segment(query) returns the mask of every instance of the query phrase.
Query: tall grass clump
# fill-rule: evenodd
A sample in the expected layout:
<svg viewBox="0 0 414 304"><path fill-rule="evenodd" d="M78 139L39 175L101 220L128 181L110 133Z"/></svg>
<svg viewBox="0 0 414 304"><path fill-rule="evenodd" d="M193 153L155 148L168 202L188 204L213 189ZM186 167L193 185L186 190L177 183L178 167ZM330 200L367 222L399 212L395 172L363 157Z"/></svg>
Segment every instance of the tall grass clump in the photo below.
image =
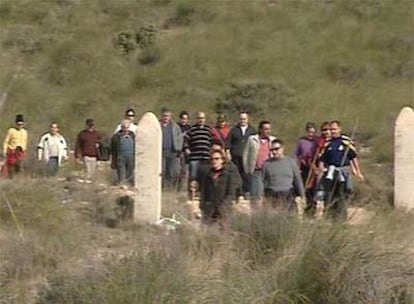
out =
<svg viewBox="0 0 414 304"><path fill-rule="evenodd" d="M184 227L169 235L154 234L129 256L123 259L110 261L103 267L76 277L60 275L52 279L49 288L43 291L37 302L43 304L53 303L58 299L63 299L63 303L280 303L411 303L414 280L412 237L405 235L412 227L412 217L394 214L392 219L379 216L360 226L352 226L324 221L317 223L301 223L287 214L258 214L248 218L235 218L230 231L217 232L214 228L206 231L191 231Z"/></svg>
<svg viewBox="0 0 414 304"><path fill-rule="evenodd" d="M84 254L86 242L85 223L78 221L79 217L66 206L61 204L62 198L58 184L46 180L38 181L26 179L15 181L0 181L1 192L0 203L0 291L5 294L10 293L19 295L19 303L29 303L28 298L32 297L31 290L42 284L47 276L62 268L69 267L70 261L74 261Z"/></svg>

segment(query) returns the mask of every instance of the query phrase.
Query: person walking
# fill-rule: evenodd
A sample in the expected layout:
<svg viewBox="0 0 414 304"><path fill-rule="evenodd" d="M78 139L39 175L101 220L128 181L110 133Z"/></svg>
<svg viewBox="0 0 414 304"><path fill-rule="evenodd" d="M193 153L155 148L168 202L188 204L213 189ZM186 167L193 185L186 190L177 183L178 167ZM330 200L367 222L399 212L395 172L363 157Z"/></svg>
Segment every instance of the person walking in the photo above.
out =
<svg viewBox="0 0 414 304"><path fill-rule="evenodd" d="M24 127L25 123L24 118L22 114L17 114L15 118L15 126L8 129L7 133L3 143L3 153L5 156L5 163L3 169L3 176L7 177L12 178L23 171L23 162L26 156L27 147L28 139L28 132Z"/></svg>
<svg viewBox="0 0 414 304"><path fill-rule="evenodd" d="M293 153L293 157L296 161L301 173L302 180L306 185L306 200L308 205L306 206L305 211L308 213L313 214L316 209L316 201L314 200L315 194L315 183L311 184L310 181L314 173L313 172L317 155L317 151L318 147L319 137L317 136L316 127L314 123L306 123L305 130L306 134L298 139Z"/></svg>
<svg viewBox="0 0 414 304"><path fill-rule="evenodd" d="M264 192L266 198L265 202L269 207L286 209L290 211L294 210L296 206L295 199L296 194L298 194L302 200L305 200L305 190L298 166L296 162L292 157L285 155L284 150L284 144L282 140L276 139L271 142L270 150L271 156L264 164L262 169L263 173Z"/></svg>
<svg viewBox="0 0 414 304"><path fill-rule="evenodd" d="M131 131L136 135L137 127L137 125L134 120L135 120L136 114L134 109L130 108L126 110L124 115L124 119L130 120L129 129ZM122 120L116 127L114 133L114 134L120 131L122 126Z"/></svg>
<svg viewBox="0 0 414 304"><path fill-rule="evenodd" d="M226 228L229 224L229 219L232 213L232 201L235 195L236 184L235 176L229 167L225 165L226 159L226 155L224 151L220 150L212 150L210 154L210 165L208 170L200 170L196 180L199 185L200 191L200 209L202 213L202 223L210 225L217 222L221 228Z"/></svg>
<svg viewBox="0 0 414 304"><path fill-rule="evenodd" d="M212 131L210 126L206 124L206 116L204 112L197 112L197 121L186 133L184 137L184 144L185 152L189 158L189 177L190 181L196 178L197 173L200 163L204 162L208 162L210 155L210 149L212 141Z"/></svg>
<svg viewBox="0 0 414 304"><path fill-rule="evenodd" d="M78 182L92 183L93 178L94 180L97 164L97 160L99 144L101 140L101 135L96 129L95 121L91 118L88 118L85 123L85 129L79 132L76 140L75 149L75 158L78 163L82 163L85 167L85 172L86 174L85 179L79 179Z"/></svg>
<svg viewBox="0 0 414 304"><path fill-rule="evenodd" d="M217 142L221 142L223 146L226 146L230 130L228 125L228 121L227 116L223 114L218 114L217 119L216 126L212 128L212 133L213 141Z"/></svg>
<svg viewBox="0 0 414 304"><path fill-rule="evenodd" d="M114 134L111 139L111 150L112 154L111 161L111 168L117 171L117 184L122 186L127 185L133 186L134 177L135 161L135 134L130 129L131 120L125 119L121 123L121 130Z"/></svg>
<svg viewBox="0 0 414 304"><path fill-rule="evenodd" d="M57 122L51 122L49 131L41 136L37 148L37 159L40 161L44 161L47 166L47 175L51 176L55 176L58 172L59 167L61 166L62 162L68 160L68 150L67 143L65 139L59 132L59 128Z"/></svg>
<svg viewBox="0 0 414 304"><path fill-rule="evenodd" d="M162 133L162 183L163 187L167 186L173 186L177 181L177 177L179 170L179 160L180 154L183 148L183 135L179 126L179 125L172 121L172 112L167 108L163 108L162 110L160 122Z"/></svg>
<svg viewBox="0 0 414 304"><path fill-rule="evenodd" d="M243 164L243 152L247 142L248 137L256 134L256 130L253 126L249 124L249 116L247 112L240 112L239 116L239 120L238 124L231 129L228 136L226 146L227 153L228 157L234 164L237 168L240 175L242 179L242 187L237 190L237 198L241 195L246 196L250 189L249 180L246 174Z"/></svg>
<svg viewBox="0 0 414 304"><path fill-rule="evenodd" d="M322 218L325 206L325 202L326 192L323 187L322 176L319 165L321 156L323 152L326 142L331 139L330 122L326 121L321 124L320 129L321 136L318 139L318 143L317 150L315 156L313 169L305 182L305 189L312 187L314 187L314 191L315 195L314 200L316 202L315 213L316 218L318 219Z"/></svg>
<svg viewBox="0 0 414 304"><path fill-rule="evenodd" d="M323 174L322 181L325 192L325 211L327 215L336 219L346 220L347 216L347 201L349 193L353 190L350 173L354 174L360 180L364 179L360 169L355 145L351 138L342 134L342 129L340 121L335 120L330 122L330 127L331 137L326 143L320 159L320 170Z"/></svg>
<svg viewBox="0 0 414 304"><path fill-rule="evenodd" d="M250 135L245 146L243 153L243 165L245 173L248 177L250 186L250 202L252 208L259 208L262 202L264 188L262 174L262 169L265 162L270 156L270 145L272 141L276 139L276 137L271 135L271 125L270 121L264 120L259 123L259 133L255 135Z"/></svg>
<svg viewBox="0 0 414 304"><path fill-rule="evenodd" d="M179 173L177 185L177 190L178 192L182 190L182 186L188 184L189 164L189 157L185 152L184 144L183 143L183 147L180 153L179 160L180 163L179 168ZM180 128L184 139L185 135L191 127L190 123L189 122L190 117L188 112L184 110L179 113L179 120L178 125Z"/></svg>

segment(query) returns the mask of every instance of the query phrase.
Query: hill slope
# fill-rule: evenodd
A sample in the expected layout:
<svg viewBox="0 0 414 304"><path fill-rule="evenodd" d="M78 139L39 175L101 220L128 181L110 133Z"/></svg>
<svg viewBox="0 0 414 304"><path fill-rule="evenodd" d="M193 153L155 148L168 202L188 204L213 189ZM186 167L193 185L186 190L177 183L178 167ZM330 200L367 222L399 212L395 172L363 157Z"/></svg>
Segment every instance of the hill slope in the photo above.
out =
<svg viewBox="0 0 414 304"><path fill-rule="evenodd" d="M255 123L262 118L272 119L276 133L290 141L300 134L305 122L339 119L345 122L350 132L357 118L361 121L357 132L360 140L382 147L374 154L377 160L390 160L392 150L388 143L392 135L393 121L401 106L413 104L414 45L413 32L413 7L410 1L177 1L170 0L136 1L83 1L63 0L15 1L5 0L0 2L0 41L2 46L0 88L4 92L15 77L0 115L0 127L4 130L12 121L17 111L26 115L33 139L37 137L52 119L60 122L63 132L72 140L86 117L94 116L102 130L111 131L127 106L134 106L141 112L149 110L158 112L161 106L168 105L176 112L182 109L216 111L216 102L221 101L232 118L238 105L245 106L257 114L252 116Z"/></svg>

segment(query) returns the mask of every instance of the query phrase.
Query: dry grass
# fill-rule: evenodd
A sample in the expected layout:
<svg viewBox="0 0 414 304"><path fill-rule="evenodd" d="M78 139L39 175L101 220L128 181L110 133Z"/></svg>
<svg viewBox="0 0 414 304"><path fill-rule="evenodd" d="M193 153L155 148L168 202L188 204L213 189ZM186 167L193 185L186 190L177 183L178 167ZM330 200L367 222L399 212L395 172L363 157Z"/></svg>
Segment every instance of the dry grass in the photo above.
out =
<svg viewBox="0 0 414 304"><path fill-rule="evenodd" d="M413 236L410 232L414 229L412 215L373 207L369 217L355 225L343 225L325 221L300 223L296 217L286 214L259 213L251 216L241 214L235 217L229 230L223 231L215 227L204 229L190 221L188 211L181 195L169 192L164 196L163 213L167 217L176 214L183 223L175 230L166 230L160 227L139 225L128 220L119 222L115 228L106 228L105 216L113 217L116 196L110 196L99 187L69 183L72 200L62 206L60 195L68 183L44 179L42 186L35 180L28 179L12 183L7 181L2 183L23 229L23 241L19 236L8 211L2 203L0 210L1 220L0 250L1 264L0 303L192 303L196 302L207 303L409 303L409 293L414 286L414 270L410 261L414 260Z"/></svg>

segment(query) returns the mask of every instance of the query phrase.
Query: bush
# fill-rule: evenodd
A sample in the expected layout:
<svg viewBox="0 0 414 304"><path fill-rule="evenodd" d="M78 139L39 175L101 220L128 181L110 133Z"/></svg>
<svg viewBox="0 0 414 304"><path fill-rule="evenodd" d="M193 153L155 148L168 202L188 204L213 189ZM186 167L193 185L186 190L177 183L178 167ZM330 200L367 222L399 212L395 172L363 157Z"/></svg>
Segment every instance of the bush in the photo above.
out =
<svg viewBox="0 0 414 304"><path fill-rule="evenodd" d="M214 108L217 113L224 113L231 117L235 117L241 111L246 111L252 114L266 117L271 112L281 115L292 113L297 106L297 101L294 90L282 82L254 81L249 82L232 83L229 89L223 93L218 97Z"/></svg>
<svg viewBox="0 0 414 304"><path fill-rule="evenodd" d="M339 63L335 63L333 64L329 64L326 69L327 73L333 82L342 82L346 84L352 84L359 80L363 78L367 72L366 68L361 66L354 66L349 64Z"/></svg>

